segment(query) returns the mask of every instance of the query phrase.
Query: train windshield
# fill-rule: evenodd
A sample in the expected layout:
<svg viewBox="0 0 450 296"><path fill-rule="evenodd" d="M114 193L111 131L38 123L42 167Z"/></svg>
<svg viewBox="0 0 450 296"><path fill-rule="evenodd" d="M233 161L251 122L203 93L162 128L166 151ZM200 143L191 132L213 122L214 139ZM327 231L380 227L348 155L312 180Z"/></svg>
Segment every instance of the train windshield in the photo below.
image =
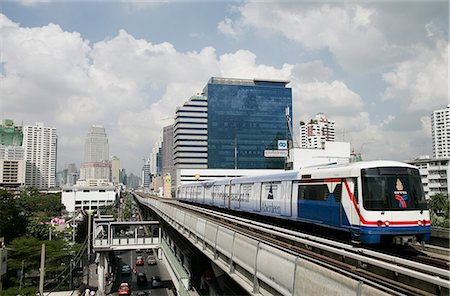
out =
<svg viewBox="0 0 450 296"><path fill-rule="evenodd" d="M362 177L363 205L366 210L409 210L414 209L418 210L427 209L427 205L424 194L421 179L417 169L402 167L382 167L378 168L362 169Z"/></svg>

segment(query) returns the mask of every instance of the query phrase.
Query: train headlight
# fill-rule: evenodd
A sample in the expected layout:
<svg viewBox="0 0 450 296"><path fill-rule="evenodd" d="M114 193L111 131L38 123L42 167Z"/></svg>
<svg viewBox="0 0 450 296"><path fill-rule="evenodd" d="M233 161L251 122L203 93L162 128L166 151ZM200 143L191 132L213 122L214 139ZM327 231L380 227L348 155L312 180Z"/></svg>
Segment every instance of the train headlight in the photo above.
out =
<svg viewBox="0 0 450 296"><path fill-rule="evenodd" d="M390 222L389 224L389 221L385 221L385 226L389 226Z"/></svg>
<svg viewBox="0 0 450 296"><path fill-rule="evenodd" d="M417 222L419 226L422 226L422 221L421 220L417 220L419 221Z"/></svg>
<svg viewBox="0 0 450 296"><path fill-rule="evenodd" d="M382 226L382 221L380 220L377 221L377 226L380 227Z"/></svg>

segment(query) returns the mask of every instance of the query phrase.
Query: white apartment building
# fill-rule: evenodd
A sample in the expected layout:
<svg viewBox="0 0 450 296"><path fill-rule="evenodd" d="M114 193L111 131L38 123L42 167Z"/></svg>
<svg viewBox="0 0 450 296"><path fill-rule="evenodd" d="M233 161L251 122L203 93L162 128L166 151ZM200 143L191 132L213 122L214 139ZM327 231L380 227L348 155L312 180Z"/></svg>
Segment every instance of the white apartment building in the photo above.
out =
<svg viewBox="0 0 450 296"><path fill-rule="evenodd" d="M177 108L173 133L174 137L173 142L173 165L178 169L188 168L191 169L206 169L208 166L208 106L207 97L202 94L193 95L182 107Z"/></svg>
<svg viewBox="0 0 450 296"><path fill-rule="evenodd" d="M42 189L53 187L55 187L56 179L56 167L57 145L57 139L56 128L50 127L45 127L43 123L37 123L33 126L29 125L23 127L23 145L26 163L25 166L25 186L33 186Z"/></svg>
<svg viewBox="0 0 450 296"><path fill-rule="evenodd" d="M24 152L24 148L20 146L8 146L0 145L0 187L17 187L25 185L25 167Z"/></svg>
<svg viewBox="0 0 450 296"><path fill-rule="evenodd" d="M68 187L63 187L62 194L62 198L61 202L65 207L68 212L72 212L80 210L96 210L114 204L116 197L116 192L114 186L72 186Z"/></svg>
<svg viewBox="0 0 450 296"><path fill-rule="evenodd" d="M446 158L450 157L450 143L449 145L450 137L450 105L447 105L447 107L443 109L434 111L431 115L432 139L433 156L436 158Z"/></svg>
<svg viewBox="0 0 450 296"><path fill-rule="evenodd" d="M309 123L300 122L300 148L315 149L324 149L325 145L325 142L335 142L335 122L326 118L325 114L318 113L313 120L312 118Z"/></svg>
<svg viewBox="0 0 450 296"><path fill-rule="evenodd" d="M448 184L450 183L450 169L449 162L450 158L431 158L428 156L422 156L415 160L409 162L409 163L418 167L421 177L424 188L426 199L428 199L432 196L437 193L443 193L449 196Z"/></svg>
<svg viewBox="0 0 450 296"><path fill-rule="evenodd" d="M150 160L148 159L146 159L142 169L142 174L141 178L142 182L142 187L143 185L144 190L150 188L151 175L150 174Z"/></svg>

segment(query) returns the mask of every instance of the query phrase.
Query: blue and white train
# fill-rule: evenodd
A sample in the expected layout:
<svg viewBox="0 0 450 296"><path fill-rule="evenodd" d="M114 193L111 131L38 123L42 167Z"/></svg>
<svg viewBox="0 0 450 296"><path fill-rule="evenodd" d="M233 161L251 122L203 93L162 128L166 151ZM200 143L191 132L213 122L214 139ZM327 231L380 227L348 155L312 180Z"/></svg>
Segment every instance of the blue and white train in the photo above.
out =
<svg viewBox="0 0 450 296"><path fill-rule="evenodd" d="M177 189L177 198L182 201L247 212L308 223L349 232L353 241L365 244L376 244L387 242L402 244L413 240L428 241L430 237L430 215L428 210L418 169L412 165L391 161L355 162L343 165L332 165L303 168L299 171L294 171L270 175L222 179L183 184Z"/></svg>

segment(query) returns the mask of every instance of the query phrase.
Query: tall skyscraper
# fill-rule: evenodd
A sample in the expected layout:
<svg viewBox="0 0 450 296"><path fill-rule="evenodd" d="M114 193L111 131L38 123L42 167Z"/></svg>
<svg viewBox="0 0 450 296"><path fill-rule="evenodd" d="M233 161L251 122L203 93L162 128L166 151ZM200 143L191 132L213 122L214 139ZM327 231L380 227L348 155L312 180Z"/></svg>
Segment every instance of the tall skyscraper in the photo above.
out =
<svg viewBox="0 0 450 296"><path fill-rule="evenodd" d="M116 185L120 183L120 160L117 156L113 156L111 162L111 181L112 181L114 185Z"/></svg>
<svg viewBox="0 0 450 296"><path fill-rule="evenodd" d="M173 133L173 150L174 154L173 159L173 164L178 168L207 168L208 150L207 134L208 126L208 112L207 97L202 94L193 95L182 107L177 108Z"/></svg>
<svg viewBox="0 0 450 296"><path fill-rule="evenodd" d="M100 125L92 125L89 129L85 143L83 162L80 167L80 180L96 179L111 180L111 163L109 160L109 147L107 135L104 127Z"/></svg>
<svg viewBox="0 0 450 296"><path fill-rule="evenodd" d="M150 160L148 159L146 159L142 169L142 177L141 175L142 184L143 188L148 190L150 187L151 178L150 171Z"/></svg>
<svg viewBox="0 0 450 296"><path fill-rule="evenodd" d="M291 140L285 113L286 108L292 109L292 90L287 87L288 81L237 79L218 78L212 77L204 89L203 93L193 96L182 107L177 109L174 128L174 165L178 168L239 169L284 169L285 158L270 158L264 156L265 150L277 149L278 140Z"/></svg>
<svg viewBox="0 0 450 296"><path fill-rule="evenodd" d="M91 162L96 162L109 161L109 147L107 135L104 127L100 125L92 125L89 129L88 134L85 141L84 158L84 163Z"/></svg>
<svg viewBox="0 0 450 296"><path fill-rule="evenodd" d="M15 126L13 121L8 119L0 121L0 187L18 187L25 184L25 170L24 149L22 146L23 137L22 126Z"/></svg>
<svg viewBox="0 0 450 296"><path fill-rule="evenodd" d="M450 121L450 104L446 108L434 111L431 116L432 140L433 156L436 158L446 158L450 157Z"/></svg>
<svg viewBox="0 0 450 296"><path fill-rule="evenodd" d="M162 153L163 153L162 160L162 174L164 175L172 173L173 167L173 141L174 141L173 137L174 125L170 125L163 128L163 132Z"/></svg>
<svg viewBox="0 0 450 296"><path fill-rule="evenodd" d="M318 113L315 118L316 119L311 119L308 123L300 122L300 128L301 148L314 149L323 149L325 146L325 142L335 142L335 122L328 119L326 117L323 113Z"/></svg>
<svg viewBox="0 0 450 296"><path fill-rule="evenodd" d="M45 127L43 123L37 123L33 126L29 125L23 127L23 144L26 164L25 175L25 185L32 186L42 189L53 187L55 187L56 175L57 143L57 139L56 128L50 127Z"/></svg>

